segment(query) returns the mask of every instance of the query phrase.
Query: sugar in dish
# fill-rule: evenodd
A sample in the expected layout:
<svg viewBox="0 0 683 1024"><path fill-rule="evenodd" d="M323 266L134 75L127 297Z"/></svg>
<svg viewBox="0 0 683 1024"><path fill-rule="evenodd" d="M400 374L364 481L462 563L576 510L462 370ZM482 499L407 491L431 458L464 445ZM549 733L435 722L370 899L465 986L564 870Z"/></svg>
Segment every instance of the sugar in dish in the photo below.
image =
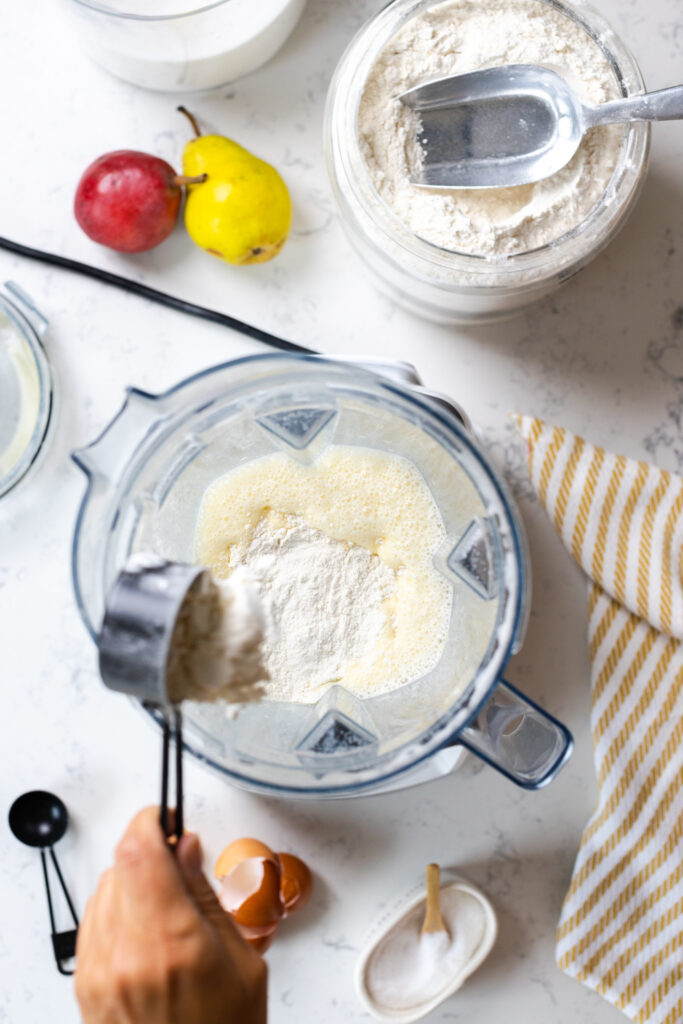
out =
<svg viewBox="0 0 683 1024"><path fill-rule="evenodd" d="M488 955L495 941L497 932L496 917L490 902L480 890L461 879L454 878L441 886L439 903L447 931L420 934L426 906L424 891L403 898L373 929L360 960L356 976L358 992L365 1006L380 1020L408 1023L420 1019L457 991Z"/></svg>

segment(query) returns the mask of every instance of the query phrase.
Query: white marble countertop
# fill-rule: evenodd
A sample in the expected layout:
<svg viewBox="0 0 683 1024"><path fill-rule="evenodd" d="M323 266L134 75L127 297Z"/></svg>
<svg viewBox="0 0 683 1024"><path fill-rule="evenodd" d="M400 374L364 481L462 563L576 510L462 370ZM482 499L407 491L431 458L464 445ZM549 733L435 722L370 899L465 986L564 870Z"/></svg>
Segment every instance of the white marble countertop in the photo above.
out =
<svg viewBox="0 0 683 1024"><path fill-rule="evenodd" d="M492 956L460 993L428 1018L431 1024L472 1019L520 1024L616 1024L620 1013L555 968L552 938L579 838L595 799L589 734L584 582L531 497L508 411L539 414L623 452L683 469L683 129L676 123L655 126L650 177L633 217L609 249L558 293L516 320L485 328L447 328L414 319L377 294L342 233L327 184L320 143L324 92L335 63L354 30L381 5L381 0L310 0L304 18L282 52L266 69L213 96L193 99L191 106L206 124L234 137L283 170L296 204L292 239L274 263L250 269L231 269L192 247L181 228L160 250L135 258L122 258L92 245L71 218L74 185L87 162L104 151L126 147L153 151L177 164L188 129L172 98L141 91L110 78L82 56L58 5L49 0L6 4L0 22L0 134L3 144L0 234L114 269L331 353L363 351L415 360L427 382L463 400L516 489L530 538L535 590L527 643L509 667L509 678L565 721L576 734L576 754L554 784L539 793L525 793L472 759L459 775L409 791L353 801L299 804L240 793L192 762L187 764L187 818L204 839L209 862L229 838L248 833L305 856L317 872L316 897L300 918L287 924L269 955L271 1024L368 1020L353 991L352 974L365 929L381 906L414 883L430 859L453 866L487 890L499 913L500 937ZM191 372L257 348L226 329L193 321L101 285L0 253L0 279L13 278L32 294L52 323L47 344L59 379L61 406L53 444L39 474L0 506L0 635L2 639L3 809L25 788L52 788L65 798L74 825L58 852L80 910L126 821L141 804L157 800L159 740L126 702L106 693L96 678L93 649L73 605L68 549L83 481L67 456L92 439L120 405L126 384L160 391ZM71 985L53 969L38 857L17 844L4 823L0 829L0 1022L78 1021ZM649 88L674 84L683 68L683 3L679 0L599 0L599 6L637 51Z"/></svg>

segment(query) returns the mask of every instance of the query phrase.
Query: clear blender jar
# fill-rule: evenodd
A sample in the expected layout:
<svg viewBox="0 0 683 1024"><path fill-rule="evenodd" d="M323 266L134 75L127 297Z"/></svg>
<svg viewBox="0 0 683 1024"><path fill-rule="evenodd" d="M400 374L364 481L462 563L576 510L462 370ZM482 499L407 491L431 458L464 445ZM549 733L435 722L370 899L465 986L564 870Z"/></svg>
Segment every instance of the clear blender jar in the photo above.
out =
<svg viewBox="0 0 683 1024"><path fill-rule="evenodd" d="M501 679L505 664L522 642L531 591L523 533L511 497L451 402L426 391L406 364L368 369L352 363L318 357L275 354L240 359L207 370L156 396L131 388L121 410L95 443L73 454L88 480L78 516L73 547L73 574L78 605L89 632L96 639L107 594L125 560L135 551L149 551L176 561L192 562L196 519L204 491L217 478L248 461L279 451L308 464L330 445L354 446L402 455L419 468L443 518L446 538L434 562L453 590L450 631L439 663L426 676L391 692L364 699L335 684L312 705L266 700L245 707L234 721L221 704L186 704L184 714L186 746L189 752L243 786L266 793L314 797L353 795L389 784L455 743L465 746L523 787L536 788L551 780L571 753L572 739L566 728Z"/></svg>

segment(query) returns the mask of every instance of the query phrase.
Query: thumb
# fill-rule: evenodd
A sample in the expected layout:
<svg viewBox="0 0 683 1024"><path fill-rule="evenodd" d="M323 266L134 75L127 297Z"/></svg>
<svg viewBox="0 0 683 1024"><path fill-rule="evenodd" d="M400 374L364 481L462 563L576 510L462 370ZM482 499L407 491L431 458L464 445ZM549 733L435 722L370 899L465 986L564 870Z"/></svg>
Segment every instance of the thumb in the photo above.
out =
<svg viewBox="0 0 683 1024"><path fill-rule="evenodd" d="M219 902L215 892L202 869L203 854L199 838L190 832L181 837L177 849L177 863L187 890L203 917L222 932L226 931L239 937L239 932L231 919Z"/></svg>
<svg viewBox="0 0 683 1024"><path fill-rule="evenodd" d="M136 910L137 917L146 921L157 922L169 913L170 908L187 907L187 896L183 882L159 825L158 808L149 807L138 813L129 825L115 852L115 870L118 891Z"/></svg>

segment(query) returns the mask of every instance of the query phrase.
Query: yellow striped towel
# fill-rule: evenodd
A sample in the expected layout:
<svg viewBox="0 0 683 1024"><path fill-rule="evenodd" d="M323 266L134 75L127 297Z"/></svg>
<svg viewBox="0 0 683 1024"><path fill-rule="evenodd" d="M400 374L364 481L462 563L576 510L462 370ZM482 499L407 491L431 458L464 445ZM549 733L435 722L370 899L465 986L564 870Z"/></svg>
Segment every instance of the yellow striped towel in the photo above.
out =
<svg viewBox="0 0 683 1024"><path fill-rule="evenodd" d="M592 580L588 608L592 687L591 725L599 793L598 805L584 832L558 927L556 957L561 969L603 995L636 1022L683 1023L683 644L683 478L643 463L609 453L564 430L529 417L517 417L518 426L527 443L529 473L540 500L565 544Z"/></svg>

